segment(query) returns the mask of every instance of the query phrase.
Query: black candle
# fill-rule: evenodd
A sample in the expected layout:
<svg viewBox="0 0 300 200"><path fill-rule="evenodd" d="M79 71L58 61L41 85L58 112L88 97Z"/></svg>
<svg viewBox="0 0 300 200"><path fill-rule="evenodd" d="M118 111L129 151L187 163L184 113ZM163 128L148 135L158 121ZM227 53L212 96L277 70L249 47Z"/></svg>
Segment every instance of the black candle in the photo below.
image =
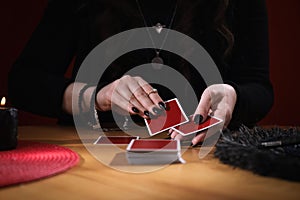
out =
<svg viewBox="0 0 300 200"><path fill-rule="evenodd" d="M5 107L5 102L6 100L4 96L1 101L0 112L0 150L8 150L15 149L17 145L17 132L18 120L18 116L17 109L8 107Z"/></svg>

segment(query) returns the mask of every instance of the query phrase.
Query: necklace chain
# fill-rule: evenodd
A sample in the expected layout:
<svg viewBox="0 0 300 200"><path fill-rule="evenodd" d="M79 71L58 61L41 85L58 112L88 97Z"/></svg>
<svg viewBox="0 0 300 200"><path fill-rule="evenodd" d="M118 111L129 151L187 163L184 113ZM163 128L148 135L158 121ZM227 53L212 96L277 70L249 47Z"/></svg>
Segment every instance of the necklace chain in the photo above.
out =
<svg viewBox="0 0 300 200"><path fill-rule="evenodd" d="M156 56L152 59L152 63L161 64L163 64L163 60L159 55L159 54L165 43L170 30L172 26L176 15L178 3L178 0L176 0L176 2L170 23L168 28L168 32L167 32L165 37L164 38L160 48L157 49L159 50L155 50L156 54ZM145 27L146 27L147 31L148 34L151 40L153 46L155 46L153 39L149 31L149 27L147 24L145 16L143 13L141 6L139 2L139 0L136 0L136 2L138 6L139 11L143 19ZM159 34L165 26L159 23L158 23L154 26L151 27L154 28L155 28L158 33ZM156 67L157 69L157 66Z"/></svg>

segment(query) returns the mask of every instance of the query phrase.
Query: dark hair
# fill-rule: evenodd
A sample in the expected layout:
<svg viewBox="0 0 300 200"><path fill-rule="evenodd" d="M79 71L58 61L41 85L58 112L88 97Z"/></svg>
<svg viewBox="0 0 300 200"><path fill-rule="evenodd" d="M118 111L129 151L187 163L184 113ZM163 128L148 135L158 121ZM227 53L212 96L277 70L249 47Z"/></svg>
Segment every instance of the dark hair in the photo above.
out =
<svg viewBox="0 0 300 200"><path fill-rule="evenodd" d="M215 17L214 19L214 23L217 31L226 39L227 43L227 47L224 53L224 57L225 57L229 56L233 48L234 42L234 36L227 26L226 21L226 12L230 2L229 1L231 0L220 0L219 6Z"/></svg>
<svg viewBox="0 0 300 200"><path fill-rule="evenodd" d="M187 34L192 32L192 25L200 23L196 21L202 21L200 22L204 29L212 29L216 31L225 39L226 43L224 48L224 52L223 57L225 58L229 56L233 48L234 42L234 37L232 33L228 27L227 28L226 17L227 11L231 0L181 0L181 9L185 11L181 13L180 20L177 28L182 32ZM202 19L195 18L201 15Z"/></svg>

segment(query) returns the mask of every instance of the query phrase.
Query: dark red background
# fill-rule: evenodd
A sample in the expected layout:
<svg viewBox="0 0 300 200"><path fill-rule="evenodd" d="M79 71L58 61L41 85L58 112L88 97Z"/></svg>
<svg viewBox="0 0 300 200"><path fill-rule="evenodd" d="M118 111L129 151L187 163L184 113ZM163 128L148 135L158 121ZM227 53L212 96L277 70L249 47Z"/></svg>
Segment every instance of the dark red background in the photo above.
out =
<svg viewBox="0 0 300 200"><path fill-rule="evenodd" d="M267 0L269 13L270 44L271 74L271 79L273 83L275 91L275 103L273 109L265 119L260 123L271 125L300 125L300 108L299 104L300 96L299 84L300 66L298 63L300 50L299 51L300 41L300 0ZM20 53L40 19L47 2L46 0L13 0L1 2L0 15L1 24L0 39L1 48L0 49L0 96L7 96L7 74L12 64ZM28 113L20 112L20 124L53 124L56 120L36 116Z"/></svg>

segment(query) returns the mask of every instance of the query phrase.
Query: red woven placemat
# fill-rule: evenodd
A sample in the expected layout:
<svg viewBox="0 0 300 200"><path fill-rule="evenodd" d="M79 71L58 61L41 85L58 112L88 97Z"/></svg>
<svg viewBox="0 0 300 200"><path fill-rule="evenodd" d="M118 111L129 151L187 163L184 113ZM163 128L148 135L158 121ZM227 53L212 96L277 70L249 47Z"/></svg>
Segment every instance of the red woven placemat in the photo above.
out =
<svg viewBox="0 0 300 200"><path fill-rule="evenodd" d="M59 146L53 144L49 144L33 142L25 141L19 141L16 149L9 151L0 151L0 187L6 186L14 184L27 182L51 176L64 171L74 166L79 162L79 158L78 154L67 148Z"/></svg>

